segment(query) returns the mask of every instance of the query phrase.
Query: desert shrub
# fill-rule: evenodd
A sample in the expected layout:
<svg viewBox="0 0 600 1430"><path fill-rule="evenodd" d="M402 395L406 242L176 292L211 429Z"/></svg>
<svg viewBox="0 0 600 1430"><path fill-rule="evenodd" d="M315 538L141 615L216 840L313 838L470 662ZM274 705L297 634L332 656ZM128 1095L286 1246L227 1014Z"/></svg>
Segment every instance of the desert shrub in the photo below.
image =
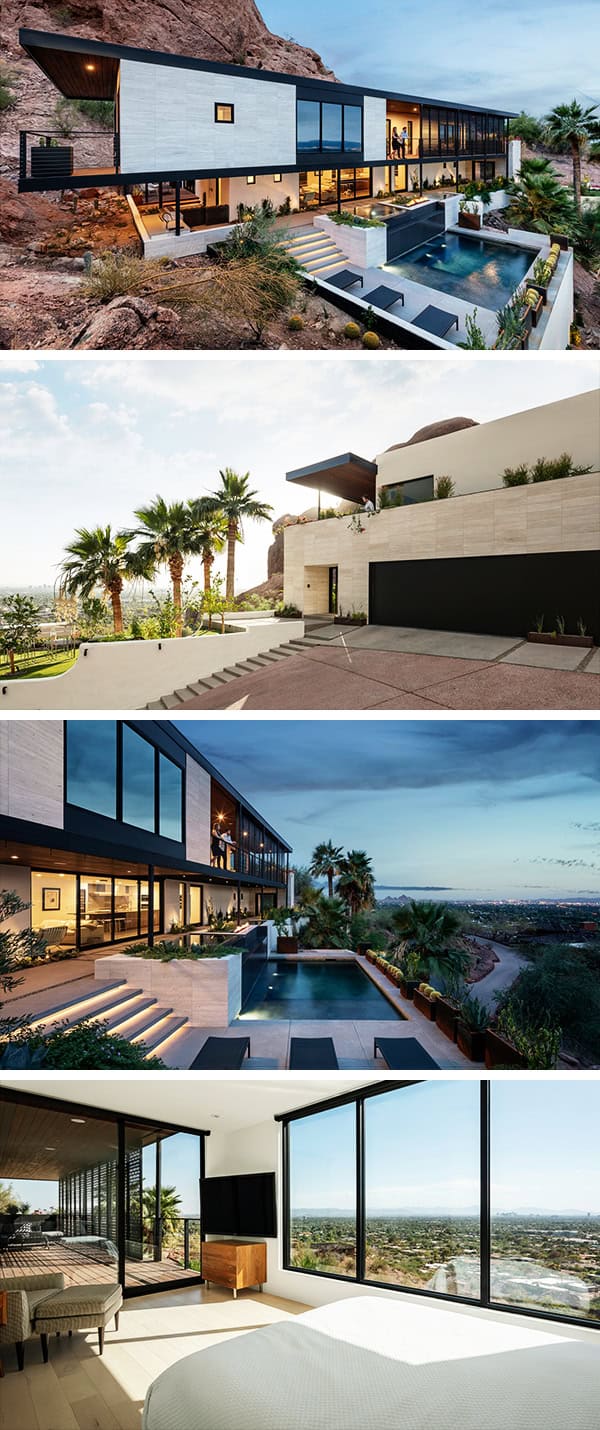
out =
<svg viewBox="0 0 600 1430"><path fill-rule="evenodd" d="M455 484L452 478L446 474L438 478L435 485L435 499L448 499L454 494L455 488Z"/></svg>
<svg viewBox="0 0 600 1430"><path fill-rule="evenodd" d="M223 317L242 320L249 326L255 338L259 341L267 324L275 319L293 303L298 291L299 279L295 271L273 259L271 254L258 250L249 256L232 259L211 269L208 279L187 290L186 301L206 310L220 313Z"/></svg>
<svg viewBox="0 0 600 1430"><path fill-rule="evenodd" d="M534 463L531 472L531 481L536 483L563 478L571 475L572 467L572 459L568 453L564 452L554 459L540 458Z"/></svg>
<svg viewBox="0 0 600 1430"><path fill-rule="evenodd" d="M366 331L363 336L362 342L364 347L371 350L379 348L380 344L379 336L374 331Z"/></svg>
<svg viewBox="0 0 600 1430"><path fill-rule="evenodd" d="M529 480L529 470L527 464L522 464L514 469L506 468L503 473L502 479L504 487L513 487L528 484Z"/></svg>
<svg viewBox="0 0 600 1430"><path fill-rule="evenodd" d="M0 112L12 109L16 104L17 95L13 86L17 76L4 62L0 62Z"/></svg>
<svg viewBox="0 0 600 1430"><path fill-rule="evenodd" d="M303 329L304 325L303 318L298 314L292 314L288 321L288 327L290 331L299 331Z"/></svg>
<svg viewBox="0 0 600 1430"><path fill-rule="evenodd" d="M301 618L302 612L294 604L281 601L275 607L275 612L278 616L289 619Z"/></svg>
<svg viewBox="0 0 600 1430"><path fill-rule="evenodd" d="M349 321L345 326L343 330L344 335L346 338L354 340L360 337L360 329L359 325L351 321Z"/></svg>
<svg viewBox="0 0 600 1430"><path fill-rule="evenodd" d="M156 264L131 254L109 250L93 262L90 276L84 280L86 291L90 297L98 299L102 302L108 302L117 296L138 294L145 290L158 275L159 270Z"/></svg>

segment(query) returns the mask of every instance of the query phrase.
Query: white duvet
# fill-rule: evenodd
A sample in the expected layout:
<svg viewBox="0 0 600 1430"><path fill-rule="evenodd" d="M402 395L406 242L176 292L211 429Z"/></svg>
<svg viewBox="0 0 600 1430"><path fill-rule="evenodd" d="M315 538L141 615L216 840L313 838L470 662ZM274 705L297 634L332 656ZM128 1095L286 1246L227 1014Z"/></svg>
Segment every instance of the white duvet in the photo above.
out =
<svg viewBox="0 0 600 1430"><path fill-rule="evenodd" d="M531 1324L525 1329L456 1310L367 1296L340 1301L195 1353L170 1367L149 1387L144 1410L143 1430L600 1430L600 1343L568 1338Z"/></svg>

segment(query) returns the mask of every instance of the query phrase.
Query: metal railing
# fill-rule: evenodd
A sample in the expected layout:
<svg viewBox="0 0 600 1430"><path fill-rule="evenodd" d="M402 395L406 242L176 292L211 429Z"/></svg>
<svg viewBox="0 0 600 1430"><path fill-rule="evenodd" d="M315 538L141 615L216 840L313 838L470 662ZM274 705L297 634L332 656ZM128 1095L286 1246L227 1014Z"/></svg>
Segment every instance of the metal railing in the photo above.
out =
<svg viewBox="0 0 600 1430"><path fill-rule="evenodd" d="M67 132L47 129L19 131L19 181L33 180L53 182L64 180L65 189L71 177L89 173L90 181L106 172L119 172L119 134L111 130L83 131L71 130Z"/></svg>

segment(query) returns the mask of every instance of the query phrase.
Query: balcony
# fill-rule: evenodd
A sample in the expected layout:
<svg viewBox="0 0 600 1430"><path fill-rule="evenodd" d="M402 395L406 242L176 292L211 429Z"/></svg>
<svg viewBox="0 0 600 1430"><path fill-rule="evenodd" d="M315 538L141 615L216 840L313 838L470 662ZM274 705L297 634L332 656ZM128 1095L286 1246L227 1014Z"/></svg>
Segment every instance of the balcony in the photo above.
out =
<svg viewBox="0 0 600 1430"><path fill-rule="evenodd" d="M68 1235L61 1229L49 1232L27 1231L17 1228L11 1237L0 1240L0 1278L8 1280L14 1276L62 1273L66 1286L113 1283L118 1279L118 1257L116 1245L110 1238L98 1234L81 1231L76 1235ZM185 1216L178 1218L161 1232L151 1223L144 1222L142 1229L143 1242L126 1241L125 1284L132 1287L157 1287L160 1283L197 1276L200 1272L201 1250L200 1222L198 1218Z"/></svg>
<svg viewBox="0 0 600 1430"><path fill-rule="evenodd" d="M114 180L119 170L119 135L111 130L87 131L72 131L68 134L47 129L43 131L20 131L19 168L19 187L33 190L79 188Z"/></svg>

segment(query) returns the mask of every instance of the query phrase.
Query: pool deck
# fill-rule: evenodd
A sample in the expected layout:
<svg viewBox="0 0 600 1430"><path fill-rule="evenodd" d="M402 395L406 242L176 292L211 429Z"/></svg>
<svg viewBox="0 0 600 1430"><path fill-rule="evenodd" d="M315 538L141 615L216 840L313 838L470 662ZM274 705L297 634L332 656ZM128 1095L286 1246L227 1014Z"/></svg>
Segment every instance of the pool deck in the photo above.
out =
<svg viewBox="0 0 600 1430"><path fill-rule="evenodd" d="M361 298L382 284L396 289L405 296L404 306L398 305L386 310L391 316L402 318L411 323L429 304L458 317L459 321L458 331L455 327L446 335L446 341L457 345L467 339L466 318L474 313L475 305L437 288L433 288L421 282L417 282L396 273L386 265L361 270L364 276L363 288L350 289L350 293ZM477 321L489 347L495 341L497 334L496 311L477 305ZM358 265L349 265L356 269Z"/></svg>

